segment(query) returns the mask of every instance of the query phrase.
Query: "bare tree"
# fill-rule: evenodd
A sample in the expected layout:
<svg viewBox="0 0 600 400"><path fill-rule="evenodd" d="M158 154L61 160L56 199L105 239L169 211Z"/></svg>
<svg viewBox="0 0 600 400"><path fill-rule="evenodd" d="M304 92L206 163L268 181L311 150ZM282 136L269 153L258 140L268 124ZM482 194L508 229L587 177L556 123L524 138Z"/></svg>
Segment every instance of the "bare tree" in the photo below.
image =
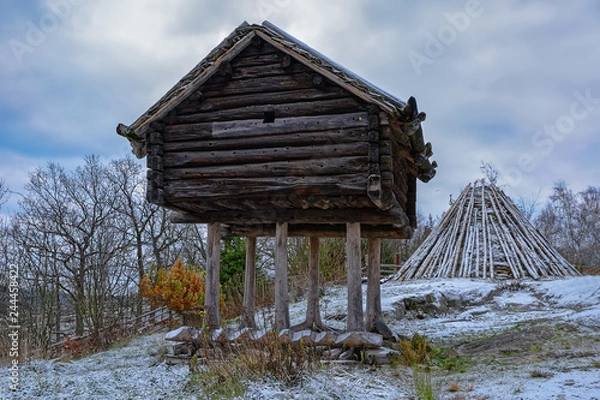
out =
<svg viewBox="0 0 600 400"><path fill-rule="evenodd" d="M407 260L418 247L422 244L433 229L437 225L438 219L433 217L430 213L428 217L426 217L419 211L417 214L417 229L414 230L412 237L408 239L398 240L394 241L396 244L396 253L398 254L400 263L402 263Z"/></svg>
<svg viewBox="0 0 600 400"><path fill-rule="evenodd" d="M499 172L496 166L489 162L486 162L482 161L481 164L482 164L480 168L485 177L492 184L497 185L498 178L499 174Z"/></svg>
<svg viewBox="0 0 600 400"><path fill-rule="evenodd" d="M580 252L580 260L586 266L594 268L600 268L600 187L590 187L579 193L578 192L579 202L578 206L579 210L578 217L578 222L580 226L580 233L582 237Z"/></svg>
<svg viewBox="0 0 600 400"><path fill-rule="evenodd" d="M0 208L8 201L9 197L9 191L4 179L0 178Z"/></svg>
<svg viewBox="0 0 600 400"><path fill-rule="evenodd" d="M515 201L515 205L528 220L532 221L534 217L538 211L541 205L540 201L540 197L541 191L539 191L535 197L529 197L521 196Z"/></svg>
<svg viewBox="0 0 600 400"><path fill-rule="evenodd" d="M148 238L149 226L159 211L157 206L147 203L145 199L145 179L141 165L129 157L111 162L106 176L116 200L113 204L115 213L120 217L114 227L123 235L126 242L126 246L135 253L135 276L129 276L137 288L146 271L146 266L150 264L150 258L147 250L152 242ZM136 314L141 315L143 311L143 298L138 290L136 305Z"/></svg>
<svg viewBox="0 0 600 400"><path fill-rule="evenodd" d="M120 277L108 262L124 247L119 235L112 228L117 219L114 210L115 197L106 183L106 168L101 165L97 157L87 157L84 164L71 173L67 173L61 166L55 163L49 163L46 169L38 169L31 174L30 181L26 186L27 194L21 202L21 210L15 218L19 225L30 232L36 231L48 238L42 241L30 236L22 237L24 246L52 256L60 265L59 269L61 290L67 294L75 311L75 333L79 335L83 334L87 324L90 329L97 331L102 327L103 308L106 300L110 295L110 289ZM46 240L50 240L54 246L53 250L47 247Z"/></svg>
<svg viewBox="0 0 600 400"><path fill-rule="evenodd" d="M585 267L598 267L600 260L600 188L590 187L583 191L576 194L570 189L564 181L559 181L555 185L551 196L535 222L537 228L572 264Z"/></svg>

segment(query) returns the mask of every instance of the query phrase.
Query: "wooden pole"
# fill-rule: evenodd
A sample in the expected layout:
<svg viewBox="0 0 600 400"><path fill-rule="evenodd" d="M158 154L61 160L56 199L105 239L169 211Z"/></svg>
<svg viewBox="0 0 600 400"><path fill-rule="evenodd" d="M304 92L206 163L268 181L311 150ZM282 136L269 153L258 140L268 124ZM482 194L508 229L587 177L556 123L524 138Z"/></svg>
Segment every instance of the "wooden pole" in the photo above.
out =
<svg viewBox="0 0 600 400"><path fill-rule="evenodd" d="M366 309L366 327L367 331L373 331L375 328L375 321L382 316L380 285L380 255L381 239L377 238L375 239L369 239L368 267Z"/></svg>
<svg viewBox="0 0 600 400"><path fill-rule="evenodd" d="M362 305L361 253L360 244L361 235L360 230L360 223L347 223L346 226L347 231L346 246L347 266L348 306L347 331L365 331L365 326Z"/></svg>
<svg viewBox="0 0 600 400"><path fill-rule="evenodd" d="M220 311L219 307L220 293L219 283L220 273L220 223L209 223L208 228L207 239L208 243L207 248L206 273L205 301L204 303L205 321L209 329L218 329L220 326Z"/></svg>
<svg viewBox="0 0 600 400"><path fill-rule="evenodd" d="M243 316L242 321L244 327L252 328L256 328L255 318L254 320L255 312L255 297L256 275L256 237L246 237L246 251L245 274L245 280L243 300Z"/></svg>
<svg viewBox="0 0 600 400"><path fill-rule="evenodd" d="M309 329L318 330L322 330L322 323L320 315L319 300L320 285L319 280L319 237L310 237L310 244L309 273L308 295L306 315L306 327Z"/></svg>
<svg viewBox="0 0 600 400"><path fill-rule="evenodd" d="M276 237L275 260L275 328L279 331L290 328L290 323L288 297L288 267L287 250L288 222L282 223L276 222Z"/></svg>
<svg viewBox="0 0 600 400"><path fill-rule="evenodd" d="M381 245L381 238L374 238L369 240L368 267L367 295L366 314L366 331L382 334L385 339L395 341L399 340L397 336L387 325L384 321L383 316L381 302L380 277Z"/></svg>

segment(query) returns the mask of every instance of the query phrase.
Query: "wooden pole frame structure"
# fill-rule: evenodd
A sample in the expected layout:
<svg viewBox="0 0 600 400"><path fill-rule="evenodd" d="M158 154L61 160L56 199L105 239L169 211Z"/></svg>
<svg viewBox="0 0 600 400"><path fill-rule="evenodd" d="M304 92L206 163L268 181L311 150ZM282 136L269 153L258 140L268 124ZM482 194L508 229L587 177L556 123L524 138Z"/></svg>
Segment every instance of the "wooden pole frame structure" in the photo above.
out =
<svg viewBox="0 0 600 400"><path fill-rule="evenodd" d="M459 278L514 279L526 278L538 279L551 276L578 276L578 271L554 249L518 209L506 194L493 183L481 179L468 184L427 238L396 273L395 278L401 280L432 278Z"/></svg>

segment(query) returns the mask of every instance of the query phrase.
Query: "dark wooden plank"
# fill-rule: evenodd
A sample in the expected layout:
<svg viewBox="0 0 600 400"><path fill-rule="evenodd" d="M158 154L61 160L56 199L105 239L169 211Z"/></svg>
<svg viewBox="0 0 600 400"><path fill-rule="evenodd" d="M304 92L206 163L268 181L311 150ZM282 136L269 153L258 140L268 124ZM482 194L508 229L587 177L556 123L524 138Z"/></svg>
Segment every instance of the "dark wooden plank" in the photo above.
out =
<svg viewBox="0 0 600 400"><path fill-rule="evenodd" d="M359 113L352 113L332 115L317 115L298 117L277 118L276 120L270 123L265 123L263 119L251 119L220 122L213 122L212 129L213 138L221 138L247 136L258 136L274 134L302 132L321 131L344 128L365 127L366 120L365 113L357 112Z"/></svg>
<svg viewBox="0 0 600 400"><path fill-rule="evenodd" d="M161 183L165 180L193 179L206 178L245 178L272 176L312 176L366 173L367 164L366 156L355 156L353 157L336 157L316 158L308 160L290 161L273 161L265 163L246 165L247 164L237 165L209 166L190 168L179 168L167 169L161 177Z"/></svg>
<svg viewBox="0 0 600 400"><path fill-rule="evenodd" d="M365 208L359 209L355 208L322 210L318 209L278 209L272 208L257 210L228 210L217 213L211 212L187 214L173 214L171 220L176 223L208 223L218 221L228 224L247 225L263 225L277 221L288 221L292 224L344 224L344 230L346 222L355 222L373 225L389 225L408 226L408 218L405 212L399 208L386 211ZM185 207L190 208L188 203Z"/></svg>
<svg viewBox="0 0 600 400"><path fill-rule="evenodd" d="M318 116L293 117L277 119L272 123L264 123L262 119L241 120L225 122L210 122L170 125L166 127L164 137L165 143L180 141L191 141L206 142L202 139L213 138L213 129L219 134L213 139L221 139L240 136L249 137L255 136L257 137L281 134L306 132L306 133L366 127L365 113L358 113ZM321 133L325 136L329 133Z"/></svg>
<svg viewBox="0 0 600 400"><path fill-rule="evenodd" d="M343 89L338 87L330 87L326 90L314 89L313 88L271 92L266 92L247 94L206 98L203 102L199 103L185 102L182 106L182 110L190 109L195 112L206 112L241 107L250 104L274 104L291 103L301 101L310 101L348 97L352 95Z"/></svg>
<svg viewBox="0 0 600 400"><path fill-rule="evenodd" d="M222 150L228 150L244 148L247 149L284 146L317 145L341 143L362 142L367 142L367 132L361 127L352 128L321 131L322 132L313 131L292 133L263 135L255 137L251 136L228 138L215 138L200 140L192 140L172 142L168 142L163 145L163 151L168 152Z"/></svg>
<svg viewBox="0 0 600 400"><path fill-rule="evenodd" d="M369 144L364 142L357 142L355 143L343 143L332 145L308 146L289 146L278 148L230 150L210 151L202 151L171 153L167 153L162 159L161 165L168 168L183 167L189 167L230 164L242 164L261 163L279 161L318 158L359 156L366 155Z"/></svg>
<svg viewBox="0 0 600 400"><path fill-rule="evenodd" d="M315 210L319 209L324 210L356 209L367 210L375 207L369 198L364 194L346 196L339 193L330 196L318 195L302 196L284 193L280 195L258 196L246 195L239 198L210 198L194 199L194 202L179 202L166 205L168 207L178 210L200 215L214 211L230 211L242 210L246 212L250 210L295 209L305 210L310 209Z"/></svg>
<svg viewBox="0 0 600 400"><path fill-rule="evenodd" d="M212 137L212 122L201 122L199 123L175 124L170 124L166 126L163 135L164 143L175 141L198 140Z"/></svg>
<svg viewBox="0 0 600 400"><path fill-rule="evenodd" d="M310 72L306 67L299 63L291 63L286 69L282 65L283 56L281 59L274 63L266 63L261 65L249 66L238 66L234 68L231 77L233 79L244 79L268 77L288 74L291 73Z"/></svg>
<svg viewBox="0 0 600 400"><path fill-rule="evenodd" d="M235 108L203 113L198 110L194 110L188 109L186 114L178 113L172 117L170 122L173 124L185 124L216 121L226 121L250 119L264 120L265 112L272 112L275 116L275 120L282 118L305 116L314 115L351 113L363 110L363 105L354 98L348 97L338 98L315 101L303 101L292 103L285 103L281 104L273 103L255 105L251 105Z"/></svg>
<svg viewBox="0 0 600 400"><path fill-rule="evenodd" d="M199 198L246 196L259 194L267 196L281 194L291 194L307 196L312 195L358 195L366 192L366 185L367 179L365 175L343 175L332 177L276 177L268 179L264 178L230 179L231 180L177 181L165 182L164 190L167 200L171 202L182 201L188 201Z"/></svg>
<svg viewBox="0 0 600 400"><path fill-rule="evenodd" d="M281 62L283 58L283 53L277 52L267 53L250 54L243 52L231 61L231 65L235 68L237 67L258 66L266 64L273 63Z"/></svg>
<svg viewBox="0 0 600 400"><path fill-rule="evenodd" d="M288 74L280 76L228 81L222 78L220 80L211 78L201 89L208 99L208 97L213 97L254 93L265 93L298 89L309 89L314 87L313 78L317 75L313 72L301 72L303 73Z"/></svg>
<svg viewBox="0 0 600 400"><path fill-rule="evenodd" d="M323 224L289 224L288 237L309 237L313 236L324 237L345 237L346 233L345 224L340 223L335 225ZM409 239L412 235L412 229L408 227L404 227L396 225L382 225L372 226L363 224L361 227L361 238L368 238L405 239ZM274 225L247 225L228 225L223 232L223 236L245 236L249 235L269 237L275 236L275 229Z"/></svg>
<svg viewBox="0 0 600 400"><path fill-rule="evenodd" d="M328 185L332 184L349 185L357 185L364 186L366 191L367 175L364 173L356 173L352 174L329 175L315 176L296 176L292 175L274 176L248 177L234 177L227 178L221 177L215 178L187 179L171 180L165 181L165 188L171 192L177 189L184 190L193 189L197 186L202 186L213 185L217 189L224 189L227 187L244 186L245 188L274 186L276 187L288 185L292 186L299 185ZM199 197L209 195L206 193L201 193Z"/></svg>

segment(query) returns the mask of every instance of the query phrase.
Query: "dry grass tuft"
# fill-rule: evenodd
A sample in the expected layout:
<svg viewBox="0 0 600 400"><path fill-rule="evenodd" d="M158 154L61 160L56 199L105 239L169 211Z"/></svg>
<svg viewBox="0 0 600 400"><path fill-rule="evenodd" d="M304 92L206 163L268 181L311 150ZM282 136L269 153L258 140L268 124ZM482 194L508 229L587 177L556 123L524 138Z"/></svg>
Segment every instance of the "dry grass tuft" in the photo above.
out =
<svg viewBox="0 0 600 400"><path fill-rule="evenodd" d="M577 267L577 268L581 274L586 275L590 275L595 276L600 275L600 268L596 267Z"/></svg>
<svg viewBox="0 0 600 400"><path fill-rule="evenodd" d="M452 393L461 391L461 387L456 383L451 383L448 388L448 391Z"/></svg>
<svg viewBox="0 0 600 400"><path fill-rule="evenodd" d="M546 372L538 370L533 370L532 372L531 370L530 376L533 378L550 378L554 375L550 372Z"/></svg>
<svg viewBox="0 0 600 400"><path fill-rule="evenodd" d="M264 340L258 341L250 339L235 343L231 342L218 346L205 345L192 360L190 367L193 377L193 382L201 386L206 395L212 398L242 396L246 389L246 382L273 379L290 386L300 384L308 376L321 367L320 355L315 348L305 346L301 343L297 344L285 344L281 342L275 333L270 333Z"/></svg>
<svg viewBox="0 0 600 400"><path fill-rule="evenodd" d="M402 339L399 342L399 349L401 356L400 361L407 366L426 365L430 363L433 350L432 346L428 343L426 338L416 333L410 340Z"/></svg>
<svg viewBox="0 0 600 400"><path fill-rule="evenodd" d="M478 398L480 397L475 398L465 394L459 393L460 394L455 394L451 397L448 398L448 400L476 400L474 399L482 400L489 399L486 397Z"/></svg>

